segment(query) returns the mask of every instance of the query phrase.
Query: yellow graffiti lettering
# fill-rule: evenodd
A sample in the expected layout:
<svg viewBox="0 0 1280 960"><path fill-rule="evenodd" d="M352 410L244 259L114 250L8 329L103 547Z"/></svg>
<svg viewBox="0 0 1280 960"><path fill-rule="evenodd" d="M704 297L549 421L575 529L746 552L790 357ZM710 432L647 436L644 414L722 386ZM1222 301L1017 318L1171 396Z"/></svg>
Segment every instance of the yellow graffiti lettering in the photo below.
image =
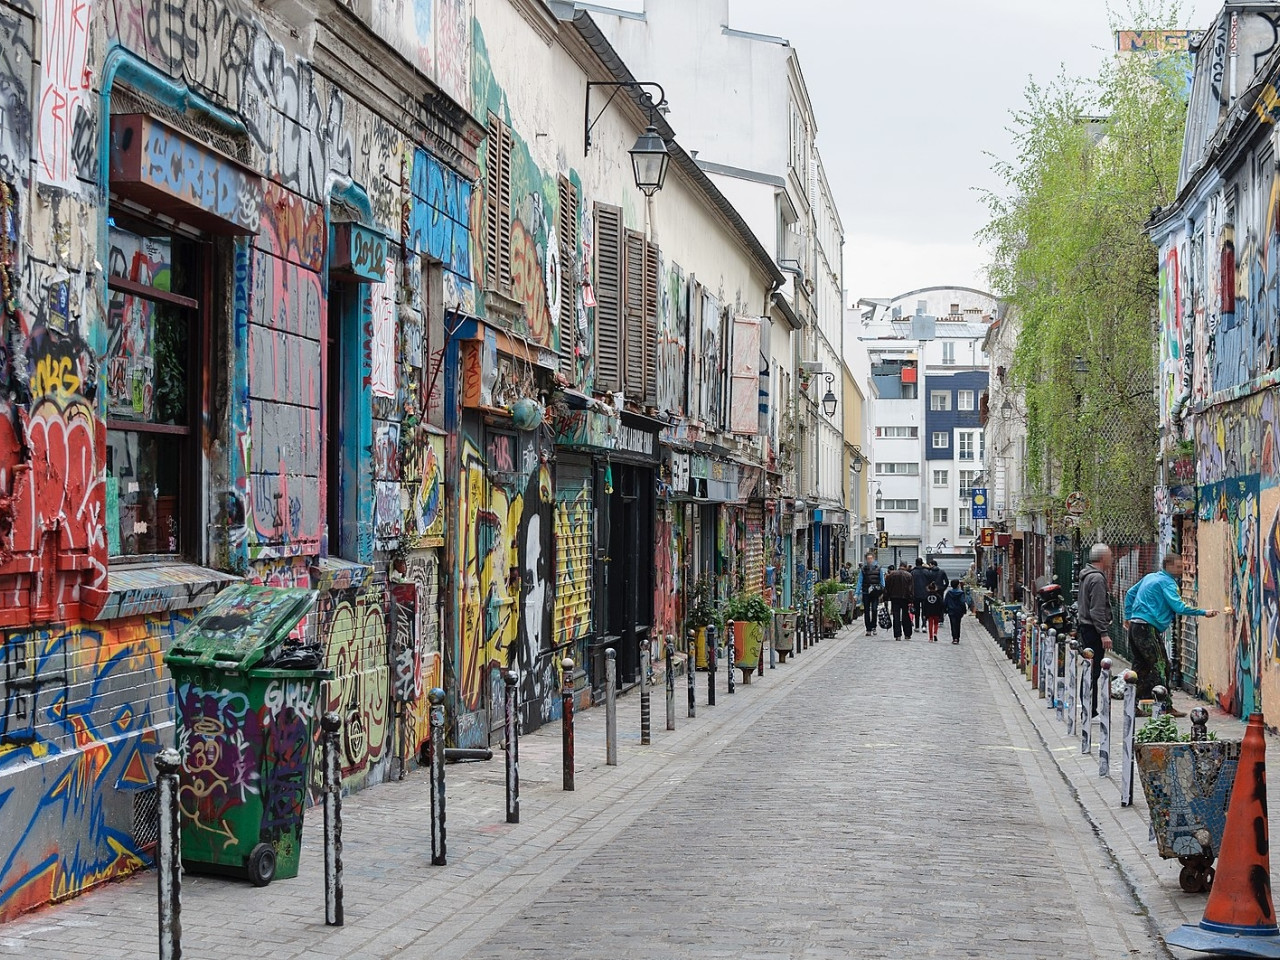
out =
<svg viewBox="0 0 1280 960"><path fill-rule="evenodd" d="M71 357L51 357L45 356L37 361L31 380L32 395L39 396L51 395L60 400L79 394L81 385L80 379L74 372Z"/></svg>

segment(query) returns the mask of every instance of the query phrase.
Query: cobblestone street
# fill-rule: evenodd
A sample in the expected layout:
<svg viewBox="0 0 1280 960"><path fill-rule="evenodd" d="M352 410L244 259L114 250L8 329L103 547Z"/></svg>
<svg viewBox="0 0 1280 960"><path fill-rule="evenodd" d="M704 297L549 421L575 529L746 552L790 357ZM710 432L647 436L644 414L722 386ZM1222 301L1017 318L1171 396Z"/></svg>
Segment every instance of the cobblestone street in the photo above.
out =
<svg viewBox="0 0 1280 960"><path fill-rule="evenodd" d="M523 823L510 827L503 822L501 763L450 767L449 867L429 867L428 800L423 772L352 798L346 803L346 927L323 926L319 811L310 811L301 877L258 890L242 882L189 876L184 887L184 956L195 958L412 956L482 960L546 955L564 958L821 958L914 956L1028 958L1166 956L1013 696L988 639L968 620L964 644L904 642L847 631L728 696L722 685L717 707L705 707L705 675L699 675L699 716L687 720L681 688L676 733L656 729L652 748L638 745L638 696L621 699L622 766L603 766L603 710L579 715L577 793L559 791L559 735L554 725L522 740ZM136 957L155 953L155 877L149 872L0 928L0 954L68 958ZM659 729L663 713L660 689L654 706Z"/></svg>

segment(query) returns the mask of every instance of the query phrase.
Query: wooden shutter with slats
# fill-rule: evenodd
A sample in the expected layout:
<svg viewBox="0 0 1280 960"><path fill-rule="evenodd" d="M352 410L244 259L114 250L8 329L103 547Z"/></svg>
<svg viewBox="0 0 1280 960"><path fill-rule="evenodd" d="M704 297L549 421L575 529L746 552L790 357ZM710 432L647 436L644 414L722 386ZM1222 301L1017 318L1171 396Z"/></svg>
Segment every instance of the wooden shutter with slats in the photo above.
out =
<svg viewBox="0 0 1280 960"><path fill-rule="evenodd" d="M625 289L623 347L624 364L623 375L624 391L629 398L642 400L644 389L645 357L645 239L641 232L627 230L625 236Z"/></svg>
<svg viewBox="0 0 1280 960"><path fill-rule="evenodd" d="M484 240L485 246L485 287L492 290L509 291L511 286L511 162L513 140L510 129L495 115L489 114L484 190L486 219Z"/></svg>
<svg viewBox="0 0 1280 960"><path fill-rule="evenodd" d="M580 278L576 261L577 243L578 197L577 190L571 182L562 177L559 181L559 199L558 232L560 267L560 290L558 323L560 340L560 372L572 384L576 382L577 370L577 297Z"/></svg>
<svg viewBox="0 0 1280 960"><path fill-rule="evenodd" d="M603 391L614 391L622 389L622 300L623 252L622 213L619 207L595 204L595 321L596 389Z"/></svg>
<svg viewBox="0 0 1280 960"><path fill-rule="evenodd" d="M644 323L643 344L644 354L642 400L652 406L657 404L657 344L660 297L660 252L658 246L650 241L645 243L643 302Z"/></svg>

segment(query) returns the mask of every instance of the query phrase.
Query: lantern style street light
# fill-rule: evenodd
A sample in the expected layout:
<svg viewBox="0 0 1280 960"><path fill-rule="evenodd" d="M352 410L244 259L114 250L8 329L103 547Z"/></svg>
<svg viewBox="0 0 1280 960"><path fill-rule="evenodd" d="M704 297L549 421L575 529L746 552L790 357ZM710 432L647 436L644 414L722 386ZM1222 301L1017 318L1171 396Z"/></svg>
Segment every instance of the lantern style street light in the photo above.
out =
<svg viewBox="0 0 1280 960"><path fill-rule="evenodd" d="M670 159L670 154L665 142L654 125L650 124L637 140L629 152L632 160L635 182L638 189L648 197L662 189Z"/></svg>

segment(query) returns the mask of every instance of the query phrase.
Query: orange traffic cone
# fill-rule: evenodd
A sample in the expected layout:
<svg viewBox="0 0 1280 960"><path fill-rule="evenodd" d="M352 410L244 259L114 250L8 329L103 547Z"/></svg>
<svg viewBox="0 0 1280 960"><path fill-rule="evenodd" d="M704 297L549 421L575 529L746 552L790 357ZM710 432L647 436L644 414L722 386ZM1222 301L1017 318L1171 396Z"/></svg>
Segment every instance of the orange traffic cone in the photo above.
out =
<svg viewBox="0 0 1280 960"><path fill-rule="evenodd" d="M1198 925L1184 925L1165 937L1167 944L1206 953L1230 956L1280 958L1280 930L1277 926L1270 877L1266 791L1265 748L1262 714L1251 714L1243 740L1227 815L1216 874L1202 920Z"/></svg>

